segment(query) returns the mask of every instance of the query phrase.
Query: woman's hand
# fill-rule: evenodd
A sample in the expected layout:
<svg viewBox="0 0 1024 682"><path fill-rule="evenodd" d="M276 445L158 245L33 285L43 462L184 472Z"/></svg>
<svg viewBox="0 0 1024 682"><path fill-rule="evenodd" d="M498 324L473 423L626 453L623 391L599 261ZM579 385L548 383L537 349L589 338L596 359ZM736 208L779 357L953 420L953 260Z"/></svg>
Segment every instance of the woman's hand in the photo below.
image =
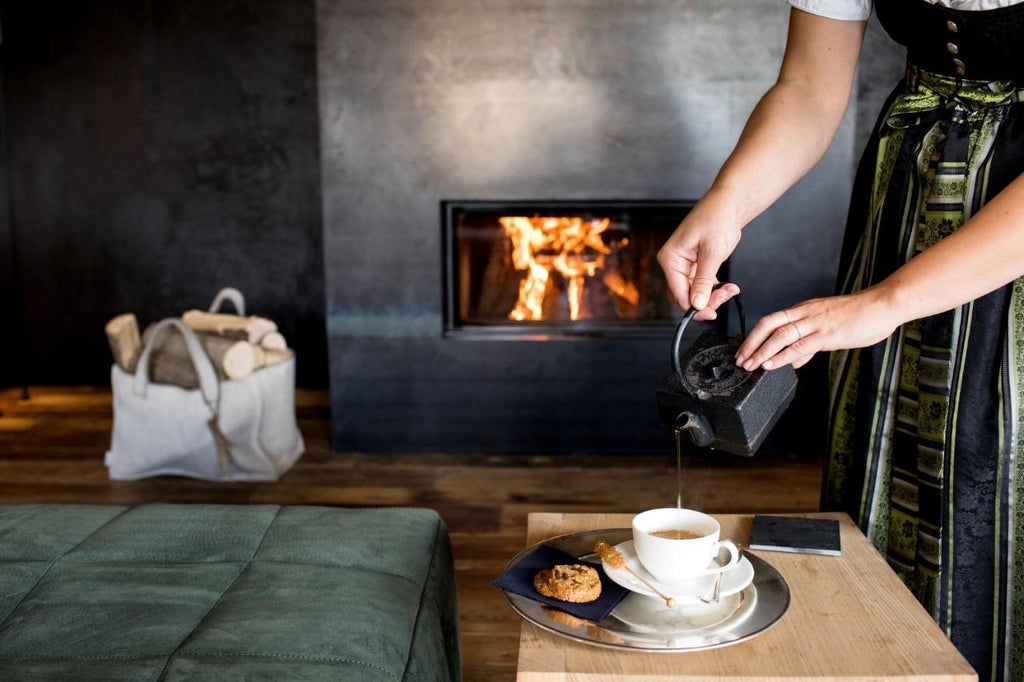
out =
<svg viewBox="0 0 1024 682"><path fill-rule="evenodd" d="M709 190L685 218L659 252L658 260L679 306L685 310L696 308L695 320L715 319L715 310L740 290L731 284L712 291L720 267L739 244L741 229L780 197L822 158L843 118L854 79L866 22L831 20L795 8L791 10L787 47L776 83L763 95L749 118L732 153L724 163Z"/></svg>
<svg viewBox="0 0 1024 682"><path fill-rule="evenodd" d="M716 309L738 293L740 288L731 282L713 290L717 281L717 272L739 242L741 230L734 207L712 191L701 199L680 224L659 251L657 259L665 274L667 282L679 306L685 310L692 308L698 310L693 320L711 320L717 317Z"/></svg>
<svg viewBox="0 0 1024 682"><path fill-rule="evenodd" d="M737 351L736 363L749 371L761 367L768 370L791 363L795 369L804 365L818 352L870 346L888 337L902 322L892 311L875 287L854 294L812 299L783 310L772 313L759 320Z"/></svg>

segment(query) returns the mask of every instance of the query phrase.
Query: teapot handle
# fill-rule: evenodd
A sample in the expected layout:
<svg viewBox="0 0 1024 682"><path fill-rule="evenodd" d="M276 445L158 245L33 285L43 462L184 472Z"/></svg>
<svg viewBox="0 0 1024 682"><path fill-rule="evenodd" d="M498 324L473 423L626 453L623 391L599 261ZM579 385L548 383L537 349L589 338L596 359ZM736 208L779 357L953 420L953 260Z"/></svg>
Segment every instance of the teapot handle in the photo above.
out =
<svg viewBox="0 0 1024 682"><path fill-rule="evenodd" d="M673 340L671 351L671 357L672 367L675 374L680 383L684 384L683 374L680 361L680 347L685 329L697 312L695 308L690 308L684 315L677 326ZM739 318L740 330L740 338L744 338L746 334L745 316L739 294L732 298L735 302ZM712 291L720 287L725 283L719 282L712 287Z"/></svg>

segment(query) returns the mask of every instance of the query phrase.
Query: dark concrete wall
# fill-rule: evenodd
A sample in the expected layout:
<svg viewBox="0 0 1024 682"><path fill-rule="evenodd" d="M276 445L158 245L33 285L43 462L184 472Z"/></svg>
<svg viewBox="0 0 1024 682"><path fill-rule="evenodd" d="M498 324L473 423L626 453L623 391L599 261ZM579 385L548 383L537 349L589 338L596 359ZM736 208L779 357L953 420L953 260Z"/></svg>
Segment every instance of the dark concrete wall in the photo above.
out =
<svg viewBox="0 0 1024 682"><path fill-rule="evenodd" d="M0 224L0 284L3 288L0 383L103 384L109 380L110 357L102 325L115 314L134 311L142 325L193 307L205 308L220 286L237 286L247 295L249 312L275 319L297 352L299 385L326 386L326 376L315 59L315 12L312 0L102 0L11 2L0 5L3 32L0 60L4 81L11 219Z"/></svg>

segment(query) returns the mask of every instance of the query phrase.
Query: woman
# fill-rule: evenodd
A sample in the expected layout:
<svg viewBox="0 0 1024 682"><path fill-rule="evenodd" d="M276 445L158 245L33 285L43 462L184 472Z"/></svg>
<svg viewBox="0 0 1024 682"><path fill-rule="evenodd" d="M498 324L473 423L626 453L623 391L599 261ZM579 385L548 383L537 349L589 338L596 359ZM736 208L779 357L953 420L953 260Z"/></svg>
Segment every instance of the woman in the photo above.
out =
<svg viewBox="0 0 1024 682"><path fill-rule="evenodd" d="M818 351L831 351L829 440L823 507L848 511L979 673L980 679L1024 681L1024 574L1024 512L1024 352L1024 52L1024 0L875 0L875 10L886 32L909 49L907 74L886 103L856 177L835 296L806 301L763 317L737 351L737 361L747 369L805 365ZM788 43L777 82L758 103L733 151L708 191L662 248L658 257L680 306L699 309L695 319L707 319L739 289L731 284L712 290L716 272L739 242L742 228L788 189L824 155L846 109L871 0L792 0Z"/></svg>

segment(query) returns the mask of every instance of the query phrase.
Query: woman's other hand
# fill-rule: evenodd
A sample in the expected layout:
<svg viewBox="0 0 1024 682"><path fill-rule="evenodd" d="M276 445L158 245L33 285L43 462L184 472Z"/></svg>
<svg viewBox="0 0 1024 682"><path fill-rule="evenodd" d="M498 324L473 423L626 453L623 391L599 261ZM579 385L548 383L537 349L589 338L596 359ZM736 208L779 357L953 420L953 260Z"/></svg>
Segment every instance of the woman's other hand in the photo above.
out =
<svg viewBox="0 0 1024 682"><path fill-rule="evenodd" d="M737 351L737 364L750 371L759 367L769 370L788 364L796 368L803 366L818 352L870 346L889 337L901 322L874 288L853 294L813 299L765 316L756 324Z"/></svg>

